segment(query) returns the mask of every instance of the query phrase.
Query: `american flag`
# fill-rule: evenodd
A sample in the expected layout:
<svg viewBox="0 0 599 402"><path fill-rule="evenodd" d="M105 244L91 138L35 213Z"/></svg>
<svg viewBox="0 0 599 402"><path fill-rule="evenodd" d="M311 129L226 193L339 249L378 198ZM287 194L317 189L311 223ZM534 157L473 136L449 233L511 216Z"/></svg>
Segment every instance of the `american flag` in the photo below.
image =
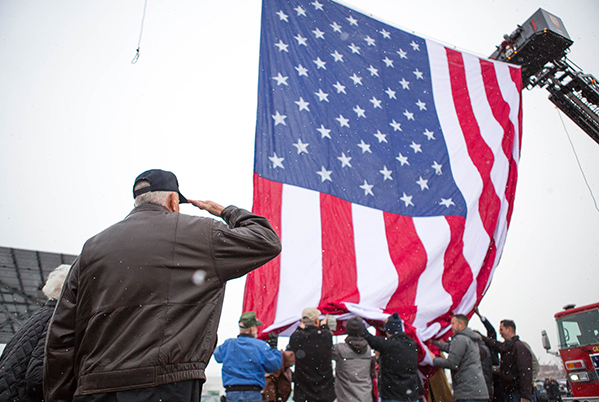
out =
<svg viewBox="0 0 599 402"><path fill-rule="evenodd" d="M422 341L446 331L453 313L470 313L483 297L502 252L513 206L521 139L521 81L519 68L460 52L388 25L331 0L263 0L254 176L254 212L268 218L282 239L283 251L279 258L247 275L243 311L255 311L264 324L263 332L295 328L304 307L317 307L323 312L337 315L342 319L353 314L380 321L395 311L416 329Z"/></svg>

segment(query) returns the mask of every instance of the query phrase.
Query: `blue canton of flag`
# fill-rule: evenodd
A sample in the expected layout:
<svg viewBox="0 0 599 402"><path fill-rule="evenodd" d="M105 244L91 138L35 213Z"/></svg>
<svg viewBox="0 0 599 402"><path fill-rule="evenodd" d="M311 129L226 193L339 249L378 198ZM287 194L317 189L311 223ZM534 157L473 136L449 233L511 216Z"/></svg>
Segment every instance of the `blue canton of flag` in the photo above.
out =
<svg viewBox="0 0 599 402"><path fill-rule="evenodd" d="M280 1L276 8L263 7L261 53L256 141L255 173L264 178L329 194L350 202L405 216L465 216L467 212L465 201L452 176L447 148L435 109L426 43L423 39L387 25L331 1Z"/></svg>

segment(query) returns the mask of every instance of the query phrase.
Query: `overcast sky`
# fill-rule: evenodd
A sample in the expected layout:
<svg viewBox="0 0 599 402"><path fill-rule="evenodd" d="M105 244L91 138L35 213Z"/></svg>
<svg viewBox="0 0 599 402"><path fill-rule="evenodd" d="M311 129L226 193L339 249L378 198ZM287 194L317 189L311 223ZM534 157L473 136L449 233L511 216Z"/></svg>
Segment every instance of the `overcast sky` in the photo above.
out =
<svg viewBox="0 0 599 402"><path fill-rule="evenodd" d="M139 61L132 65L140 33L144 1L28 0L0 0L0 189L0 246L78 254L85 240L125 216L132 207L131 186L136 175L150 167L171 170L178 176L182 193L190 198L207 199L251 209L253 160L259 50L260 0L200 1L148 0ZM541 349L540 331L546 329L555 348L557 342L553 315L569 302L580 305L597 302L599 216L568 139L569 134L592 191L599 197L599 146L564 116L565 127L543 88L524 92L523 144L514 212L502 260L480 308L497 327L501 318L515 319L518 333L529 342L542 362L555 361ZM585 71L599 77L599 57L597 53L599 2L592 0L496 0L449 1L355 0L345 3L395 26L484 57L490 55L506 33L510 33L541 7L560 17L574 42L569 57ZM236 336L236 323L242 307L243 279L229 283L218 339ZM183 213L202 214L192 206L182 206ZM221 368L212 362L209 373ZM474 318L472 326L482 328Z"/></svg>

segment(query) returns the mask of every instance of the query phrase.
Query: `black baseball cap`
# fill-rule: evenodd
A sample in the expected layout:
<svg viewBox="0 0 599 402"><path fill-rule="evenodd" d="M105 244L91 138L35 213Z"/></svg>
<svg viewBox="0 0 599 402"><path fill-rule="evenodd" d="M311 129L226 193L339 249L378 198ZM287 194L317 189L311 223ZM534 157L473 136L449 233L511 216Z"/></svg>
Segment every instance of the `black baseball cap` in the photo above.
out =
<svg viewBox="0 0 599 402"><path fill-rule="evenodd" d="M135 180L133 189L137 183L142 180L147 180L150 184L150 186L133 191L134 198L142 194L153 191L168 191L177 192L179 195L179 203L188 203L188 201L180 192L177 177L171 172L158 169L153 169L141 173Z"/></svg>

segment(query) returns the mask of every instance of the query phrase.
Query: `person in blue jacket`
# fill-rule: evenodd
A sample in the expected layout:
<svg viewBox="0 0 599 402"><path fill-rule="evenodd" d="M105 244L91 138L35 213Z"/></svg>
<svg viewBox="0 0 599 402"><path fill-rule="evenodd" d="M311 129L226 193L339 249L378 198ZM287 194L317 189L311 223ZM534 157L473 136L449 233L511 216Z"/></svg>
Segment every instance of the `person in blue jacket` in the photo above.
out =
<svg viewBox="0 0 599 402"><path fill-rule="evenodd" d="M216 348L214 355L216 361L223 364L222 371L222 379L226 392L226 402L262 402L261 390L265 387L265 373L270 373L279 370L282 365L282 354L276 347L272 348L267 342L257 339L257 326L264 324L256 318L255 312L251 311L242 314L239 320L240 333L237 338L229 338L221 345Z"/></svg>

